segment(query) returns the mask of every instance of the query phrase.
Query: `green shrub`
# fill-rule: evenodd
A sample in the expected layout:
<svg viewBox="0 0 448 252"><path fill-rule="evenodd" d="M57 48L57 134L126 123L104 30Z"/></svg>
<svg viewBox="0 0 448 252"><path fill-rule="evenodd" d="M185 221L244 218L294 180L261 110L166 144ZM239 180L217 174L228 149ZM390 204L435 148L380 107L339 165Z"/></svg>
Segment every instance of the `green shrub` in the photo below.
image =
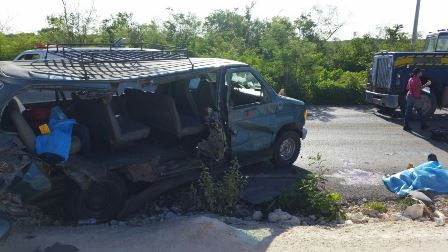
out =
<svg viewBox="0 0 448 252"><path fill-rule="evenodd" d="M416 204L416 200L413 199L409 197L404 197L406 198L400 198L398 202L398 206L401 211L403 211L409 206L413 206L411 205Z"/></svg>
<svg viewBox="0 0 448 252"><path fill-rule="evenodd" d="M240 193L248 181L246 179L239 170L240 166L236 159L234 160L228 170L224 174L221 180L215 180L207 167L204 167L197 184L199 187L199 191L193 183L191 186L191 198L201 209L220 214L226 214L231 213L235 206L238 202Z"/></svg>
<svg viewBox="0 0 448 252"><path fill-rule="evenodd" d="M306 100L305 101L312 104L321 105L344 105L363 104L365 95L364 95L366 79L367 74L364 72L356 73L352 72L332 71L331 72L323 71L320 76L320 80L314 83L309 83L305 85Z"/></svg>
<svg viewBox="0 0 448 252"><path fill-rule="evenodd" d="M291 213L299 213L307 215L313 214L324 217L328 220L345 219L345 213L343 209L343 205L344 201L340 194L326 190L325 185L327 180L324 175L327 170L324 165L324 161L319 153L314 157L310 157L311 162L309 166L315 166L319 172L309 174L304 178L298 180L296 189L287 191L281 194L277 199L273 201L269 207L271 210L275 208L280 208Z"/></svg>
<svg viewBox="0 0 448 252"><path fill-rule="evenodd" d="M377 201L371 201L364 204L364 207L370 210L375 210L381 213L383 213L387 212L387 207L385 203Z"/></svg>

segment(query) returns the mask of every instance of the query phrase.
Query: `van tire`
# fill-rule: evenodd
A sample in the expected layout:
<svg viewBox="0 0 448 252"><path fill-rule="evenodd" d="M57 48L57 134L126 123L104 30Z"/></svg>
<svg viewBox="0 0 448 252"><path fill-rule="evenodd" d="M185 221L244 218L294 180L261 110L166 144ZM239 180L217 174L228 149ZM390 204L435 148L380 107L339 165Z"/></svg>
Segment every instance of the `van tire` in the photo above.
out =
<svg viewBox="0 0 448 252"><path fill-rule="evenodd" d="M111 173L106 176L92 182L86 190L83 190L77 186L76 186L71 194L67 197L66 210L70 217L74 220L88 219L92 218L96 220L97 223L106 222L117 217L117 216L122 209L127 199L128 193L127 187L122 178L116 174Z"/></svg>
<svg viewBox="0 0 448 252"><path fill-rule="evenodd" d="M273 163L278 167L284 167L291 166L297 159L299 155L301 146L301 142L299 134L297 132L289 130L290 131L284 131L279 134L276 141L274 145L273 154Z"/></svg>

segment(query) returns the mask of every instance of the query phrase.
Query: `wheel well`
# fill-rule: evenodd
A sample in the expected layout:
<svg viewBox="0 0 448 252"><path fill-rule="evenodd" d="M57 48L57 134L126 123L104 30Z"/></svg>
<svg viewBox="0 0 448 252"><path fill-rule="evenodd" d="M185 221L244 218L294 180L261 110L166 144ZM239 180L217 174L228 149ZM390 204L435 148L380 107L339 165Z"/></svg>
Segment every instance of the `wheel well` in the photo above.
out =
<svg viewBox="0 0 448 252"><path fill-rule="evenodd" d="M300 130L299 123L295 123L290 123L282 126L278 132L277 131L276 140L280 134L286 131L292 130L298 133L301 138L302 136L302 131Z"/></svg>

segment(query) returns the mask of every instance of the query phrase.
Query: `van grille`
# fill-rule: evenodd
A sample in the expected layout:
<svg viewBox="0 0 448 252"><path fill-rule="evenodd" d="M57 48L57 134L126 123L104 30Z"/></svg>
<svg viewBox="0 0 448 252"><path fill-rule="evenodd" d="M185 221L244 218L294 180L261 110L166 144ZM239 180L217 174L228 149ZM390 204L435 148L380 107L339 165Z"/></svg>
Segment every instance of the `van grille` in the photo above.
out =
<svg viewBox="0 0 448 252"><path fill-rule="evenodd" d="M393 60L393 56L391 55L376 55L374 58L374 62L372 72L372 82L374 89L389 89L391 86L392 80Z"/></svg>

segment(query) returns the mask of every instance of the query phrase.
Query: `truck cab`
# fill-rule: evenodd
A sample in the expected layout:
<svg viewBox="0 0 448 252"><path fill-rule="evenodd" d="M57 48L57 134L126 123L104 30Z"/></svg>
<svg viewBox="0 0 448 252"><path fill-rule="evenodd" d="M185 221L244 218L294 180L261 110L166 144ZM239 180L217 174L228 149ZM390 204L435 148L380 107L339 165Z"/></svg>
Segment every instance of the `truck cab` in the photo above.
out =
<svg viewBox="0 0 448 252"><path fill-rule="evenodd" d="M448 52L448 31L444 29L445 30L439 30L439 32L435 33L431 33L427 36L425 41L424 52Z"/></svg>
<svg viewBox="0 0 448 252"><path fill-rule="evenodd" d="M426 37L425 47L423 52L389 52L385 51L374 54L372 67L369 73L367 87L365 93L367 102L378 106L384 108L394 109L399 108L404 112L406 101L406 87L410 74L414 68L419 68L423 70L422 83L431 80L432 84L429 88L425 88L422 93L422 112L424 116L429 116L433 114L437 108L448 107L448 31L441 30L436 33L431 33Z"/></svg>

